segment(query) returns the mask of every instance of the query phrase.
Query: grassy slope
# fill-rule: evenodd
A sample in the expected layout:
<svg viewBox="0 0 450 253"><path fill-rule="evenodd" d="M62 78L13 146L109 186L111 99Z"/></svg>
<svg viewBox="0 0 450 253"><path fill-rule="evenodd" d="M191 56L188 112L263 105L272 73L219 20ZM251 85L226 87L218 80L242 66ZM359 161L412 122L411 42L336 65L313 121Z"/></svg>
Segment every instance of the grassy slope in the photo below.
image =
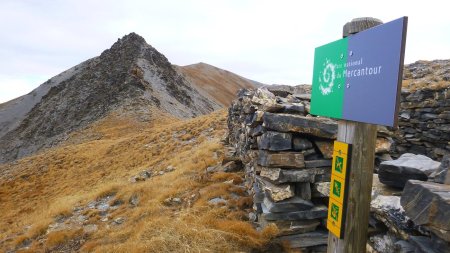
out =
<svg viewBox="0 0 450 253"><path fill-rule="evenodd" d="M222 111L187 121L181 121L162 116L158 122L152 125L136 122L130 119L111 116L87 130L72 135L66 145L7 165L0 165L0 211L0 251L18 248L22 245L28 245L28 252L56 251L111 252L216 252L244 251L264 245L276 231L270 227L262 232L255 231L251 225L243 220L245 214L241 209L249 203L240 184L242 173L226 173L206 174L205 169L220 162L223 155L223 148L220 139L225 132L226 113ZM109 222L101 221L101 213L84 209L83 214L88 218L84 225L97 225L95 232L84 231L82 226L67 223L65 228L54 232L50 229L60 217L71 217L74 207L86 206L90 201L110 195L110 203L119 203L118 208L111 211L109 221L123 216L126 220L120 225L113 225ZM176 167L175 171L151 178L144 182L130 183L129 178L145 169L155 172L162 171L170 165ZM208 199L219 196L229 198L228 205L208 206ZM175 197L180 198L182 203L171 204L164 200ZM139 200L137 205L129 204L132 198ZM241 197L232 199L230 193Z"/></svg>
<svg viewBox="0 0 450 253"><path fill-rule="evenodd" d="M177 68L186 76L201 90L205 92L216 101L225 107L228 107L233 99L235 99L237 91L242 88L255 88L255 84L251 81L245 78L228 71L214 67L214 66L203 63L194 64L180 67Z"/></svg>
<svg viewBox="0 0 450 253"><path fill-rule="evenodd" d="M407 89L411 91L415 91L421 89L427 88L428 89L435 90L450 87L450 82L443 79L444 76L448 68L448 61L445 63L437 61L427 61L421 60L423 61L417 61L422 63L426 67L422 67L425 69L429 68L430 69L429 73L425 74L422 78L414 78L411 72L408 67L405 67L403 75L404 79L402 82L402 87Z"/></svg>

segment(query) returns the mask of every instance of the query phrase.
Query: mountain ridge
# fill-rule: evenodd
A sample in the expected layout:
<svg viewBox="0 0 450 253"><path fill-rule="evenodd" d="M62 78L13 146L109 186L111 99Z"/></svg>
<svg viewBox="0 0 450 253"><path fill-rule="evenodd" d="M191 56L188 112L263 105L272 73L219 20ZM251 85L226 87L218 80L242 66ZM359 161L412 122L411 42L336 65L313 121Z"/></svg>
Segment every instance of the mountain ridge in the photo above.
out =
<svg viewBox="0 0 450 253"><path fill-rule="evenodd" d="M200 115L207 114L221 107L214 101L202 95L183 75L179 74L167 58L145 42L142 37L134 33L130 33L117 41L108 49L104 51L98 56L90 59L52 78L30 93L12 103L8 102L1 110L2 120L0 120L0 163L17 159L34 153L42 148L53 146L67 138L67 134L75 130L80 129L104 117L113 111L120 110L124 113L132 114L144 121L156 118L159 113L166 113L178 118L190 118ZM19 104L21 100L27 100L24 106Z"/></svg>

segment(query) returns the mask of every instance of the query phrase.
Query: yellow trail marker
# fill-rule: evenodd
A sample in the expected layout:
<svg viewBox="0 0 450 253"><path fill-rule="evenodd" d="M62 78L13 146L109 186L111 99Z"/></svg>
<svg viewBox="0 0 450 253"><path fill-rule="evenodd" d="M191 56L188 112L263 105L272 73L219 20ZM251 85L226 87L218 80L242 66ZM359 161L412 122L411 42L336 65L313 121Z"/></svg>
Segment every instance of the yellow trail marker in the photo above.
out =
<svg viewBox="0 0 450 253"><path fill-rule="evenodd" d="M328 211L327 228L331 232L339 238L342 238L344 225L343 214L346 207L345 199L347 186L347 181L346 177L347 173L347 169L349 166L350 145L346 143L335 141L334 144L331 179L330 186L330 195Z"/></svg>

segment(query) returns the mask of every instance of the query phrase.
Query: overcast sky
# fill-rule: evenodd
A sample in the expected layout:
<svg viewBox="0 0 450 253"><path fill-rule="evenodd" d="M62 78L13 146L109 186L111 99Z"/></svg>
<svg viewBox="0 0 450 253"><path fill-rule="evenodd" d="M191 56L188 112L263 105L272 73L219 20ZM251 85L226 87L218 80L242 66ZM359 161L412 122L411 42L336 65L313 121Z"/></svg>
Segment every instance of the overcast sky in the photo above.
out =
<svg viewBox="0 0 450 253"><path fill-rule="evenodd" d="M0 0L0 103L27 93L55 75L83 61L98 55L123 36L133 31L144 37L148 43L166 56L173 64L182 65L204 62L233 72L245 77L268 84L295 84L311 83L314 48L341 38L343 25L355 17L376 17L386 22L405 16L409 16L405 64L420 60L450 59L450 19L445 1L430 0L424 1L360 1L307 1L219 0L153 0L131 1L97 0Z"/></svg>

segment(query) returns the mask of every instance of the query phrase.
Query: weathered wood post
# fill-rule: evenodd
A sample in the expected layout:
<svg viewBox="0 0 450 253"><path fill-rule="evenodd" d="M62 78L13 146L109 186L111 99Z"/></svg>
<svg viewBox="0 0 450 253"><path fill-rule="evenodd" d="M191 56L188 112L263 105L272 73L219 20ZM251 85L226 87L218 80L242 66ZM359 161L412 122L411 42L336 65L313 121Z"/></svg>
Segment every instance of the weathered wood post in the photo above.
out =
<svg viewBox="0 0 450 253"><path fill-rule="evenodd" d="M377 126L372 124L353 122L341 120L338 126L338 133L337 140L345 143L352 144L352 149L350 169L347 203L347 210L345 214L346 218L344 237L341 240L331 233L329 233L328 246L328 253L361 253L366 251L368 223L369 216L374 165L375 148L376 142ZM379 20L374 18L357 18L344 25L343 30L343 38L383 23Z"/></svg>

